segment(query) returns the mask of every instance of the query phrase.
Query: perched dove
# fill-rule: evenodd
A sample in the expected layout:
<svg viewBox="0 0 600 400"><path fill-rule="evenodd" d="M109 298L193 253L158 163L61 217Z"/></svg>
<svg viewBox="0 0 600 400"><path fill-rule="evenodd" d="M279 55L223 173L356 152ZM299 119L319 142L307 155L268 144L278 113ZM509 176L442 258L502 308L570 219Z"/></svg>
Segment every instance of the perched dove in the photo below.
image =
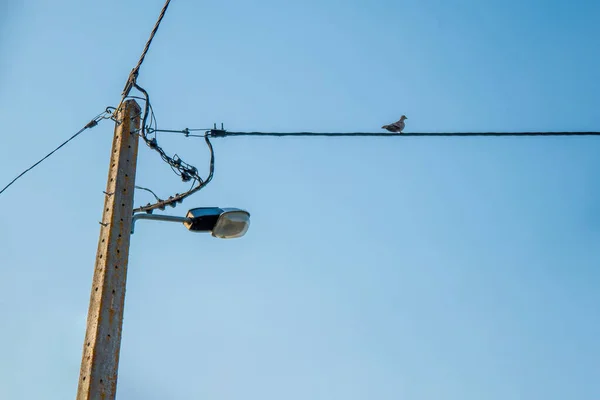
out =
<svg viewBox="0 0 600 400"><path fill-rule="evenodd" d="M402 115L400 119L396 122L392 124L382 126L382 129L385 129L391 132L397 133L401 133L404 128L405 128L405 124L404 120L408 118L404 115Z"/></svg>

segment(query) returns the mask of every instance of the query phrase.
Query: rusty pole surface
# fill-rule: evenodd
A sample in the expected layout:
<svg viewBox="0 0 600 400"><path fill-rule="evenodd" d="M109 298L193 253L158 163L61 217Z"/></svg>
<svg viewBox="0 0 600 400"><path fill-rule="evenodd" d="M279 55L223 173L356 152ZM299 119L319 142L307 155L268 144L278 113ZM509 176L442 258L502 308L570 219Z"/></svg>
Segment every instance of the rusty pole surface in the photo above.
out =
<svg viewBox="0 0 600 400"><path fill-rule="evenodd" d="M133 204L136 167L139 141L140 115L140 106L133 100L127 100L117 114L117 122L114 135L97 253L93 278L77 395L77 400L114 400L116 395L118 367L122 328Z"/></svg>

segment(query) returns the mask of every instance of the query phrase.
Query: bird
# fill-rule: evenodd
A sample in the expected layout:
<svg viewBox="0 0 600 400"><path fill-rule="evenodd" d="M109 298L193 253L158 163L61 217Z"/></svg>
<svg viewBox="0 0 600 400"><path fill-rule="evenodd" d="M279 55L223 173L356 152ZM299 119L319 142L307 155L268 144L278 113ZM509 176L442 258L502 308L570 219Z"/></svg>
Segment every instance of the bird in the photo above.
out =
<svg viewBox="0 0 600 400"><path fill-rule="evenodd" d="M400 119L396 122L392 124L382 126L382 129L386 129L390 132L398 133L402 133L402 131L405 127L405 123L404 121L408 118L404 115L402 115Z"/></svg>

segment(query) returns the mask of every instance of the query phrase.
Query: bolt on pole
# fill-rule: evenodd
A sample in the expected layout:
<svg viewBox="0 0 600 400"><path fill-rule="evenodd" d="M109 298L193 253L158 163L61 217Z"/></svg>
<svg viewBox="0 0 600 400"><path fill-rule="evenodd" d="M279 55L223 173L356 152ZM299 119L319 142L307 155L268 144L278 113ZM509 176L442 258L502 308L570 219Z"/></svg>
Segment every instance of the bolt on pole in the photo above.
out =
<svg viewBox="0 0 600 400"><path fill-rule="evenodd" d="M113 140L98 247L93 278L77 395L77 400L114 400L116 396L117 379L122 329L131 227L132 221L135 178L139 139L140 121L140 106L133 100L128 100L117 110L115 131Z"/></svg>

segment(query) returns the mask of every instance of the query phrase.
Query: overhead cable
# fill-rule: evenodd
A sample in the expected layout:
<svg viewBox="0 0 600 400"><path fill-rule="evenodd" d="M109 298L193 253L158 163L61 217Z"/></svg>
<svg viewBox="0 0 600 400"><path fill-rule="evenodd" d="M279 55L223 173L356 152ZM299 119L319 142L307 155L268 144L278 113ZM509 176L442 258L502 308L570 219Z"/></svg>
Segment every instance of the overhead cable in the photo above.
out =
<svg viewBox="0 0 600 400"><path fill-rule="evenodd" d="M31 170L37 166L42 162L51 156L57 151L74 139L86 130L94 127L99 124L97 123L104 119L111 119L112 113L108 108L102 113L101 113L89 122L83 127L73 135L53 150L31 166L22 172L3 188L0 191L0 195L24 175Z"/></svg>

